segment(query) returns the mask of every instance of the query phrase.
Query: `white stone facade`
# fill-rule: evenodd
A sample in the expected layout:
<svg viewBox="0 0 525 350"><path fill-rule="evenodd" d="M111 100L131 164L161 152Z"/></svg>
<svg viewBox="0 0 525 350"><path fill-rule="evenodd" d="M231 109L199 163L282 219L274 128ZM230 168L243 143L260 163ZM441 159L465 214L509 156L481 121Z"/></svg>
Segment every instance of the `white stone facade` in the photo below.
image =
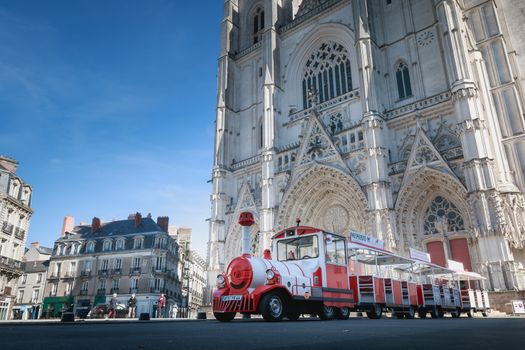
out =
<svg viewBox="0 0 525 350"><path fill-rule="evenodd" d="M231 259L240 253L240 228L237 222L240 211L252 211L257 222L252 229L252 249L257 255L270 246L271 235L281 228L294 225L297 217L304 224L342 233L357 229L385 240L391 249L404 253L411 247L428 250L434 262L443 263L448 259L460 260L468 268L488 276L488 285L492 290L525 289L525 133L523 84L525 77L525 25L520 15L525 9L525 2L493 0L303 0L225 1L218 72L218 90L208 263L210 285Z"/></svg>
<svg viewBox="0 0 525 350"><path fill-rule="evenodd" d="M18 163L16 160L0 155L0 320L12 319L12 309L15 299L15 292L19 278L22 274L22 259L24 252L30 221L33 211L31 207L32 197L32 186L26 183L16 174Z"/></svg>

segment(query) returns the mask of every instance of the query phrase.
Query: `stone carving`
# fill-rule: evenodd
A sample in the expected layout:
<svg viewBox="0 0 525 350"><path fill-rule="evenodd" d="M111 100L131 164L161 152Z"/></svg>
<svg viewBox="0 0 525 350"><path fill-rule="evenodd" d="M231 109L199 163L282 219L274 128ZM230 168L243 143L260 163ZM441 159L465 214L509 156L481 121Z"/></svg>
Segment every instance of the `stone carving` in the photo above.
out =
<svg viewBox="0 0 525 350"><path fill-rule="evenodd" d="M296 18L304 15L310 12L323 4L329 0L303 0L296 14Z"/></svg>
<svg viewBox="0 0 525 350"><path fill-rule="evenodd" d="M521 194L512 193L502 196L503 207L505 219L504 232L507 239L512 246L513 247L519 249L523 249L525 245L525 202Z"/></svg>
<svg viewBox="0 0 525 350"><path fill-rule="evenodd" d="M327 209L323 216L323 220L324 226L332 231L332 232L337 233L346 234L348 228L349 222L349 216L347 210L343 206L339 205L333 205Z"/></svg>

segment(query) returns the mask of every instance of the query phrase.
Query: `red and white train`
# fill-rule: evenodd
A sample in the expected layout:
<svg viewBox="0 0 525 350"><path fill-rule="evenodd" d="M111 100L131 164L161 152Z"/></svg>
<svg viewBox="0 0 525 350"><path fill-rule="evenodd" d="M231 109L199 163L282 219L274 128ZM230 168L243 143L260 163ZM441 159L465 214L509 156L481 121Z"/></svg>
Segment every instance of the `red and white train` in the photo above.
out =
<svg viewBox="0 0 525 350"><path fill-rule="evenodd" d="M242 213L238 222L243 226L243 254L231 261L225 273L217 275L217 287L213 295L213 311L217 320L226 322L233 320L236 314L261 314L266 321L279 321L285 318L296 320L303 314L316 314L323 320L336 319L348 319L351 311L364 312L369 318L379 319L386 310L399 318L413 319L417 313L421 319L429 314L433 318L443 317L446 312L457 318L463 313L471 316L473 311L481 311L485 317L490 308L487 291L473 289L474 284L484 279L476 273L459 271L432 264L426 253L412 250L410 259L385 250L381 241L361 233L351 232L349 241L343 236L312 227L298 225L279 232L272 237L272 247L275 259L267 249L262 258L249 255L249 227L254 223L252 213Z"/></svg>

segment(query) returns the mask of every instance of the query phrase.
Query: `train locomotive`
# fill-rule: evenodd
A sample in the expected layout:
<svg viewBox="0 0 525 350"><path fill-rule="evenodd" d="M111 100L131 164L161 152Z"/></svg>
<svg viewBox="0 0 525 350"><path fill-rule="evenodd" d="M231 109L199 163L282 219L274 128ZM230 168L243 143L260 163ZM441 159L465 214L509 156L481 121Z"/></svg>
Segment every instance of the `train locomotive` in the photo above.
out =
<svg viewBox="0 0 525 350"><path fill-rule="evenodd" d="M272 237L272 253L266 249L262 258L249 254L249 228L254 222L252 214L247 212L240 215L239 224L243 227L242 254L231 261L225 272L217 276L216 289L213 294L213 312L216 319L225 322L233 320L237 314L260 314L266 321L297 320L301 314L313 314L324 320L337 319L348 319L352 311L365 312L370 319L380 319L384 311L390 311L399 318L414 318L416 313L422 318L429 314L434 318L441 317L448 311L454 318L463 312L481 311L485 314L490 308L486 293L470 290L472 284L454 280L455 270L431 264L429 259L420 259L422 252L415 258L407 258L385 250L381 241L366 235L353 232L348 243L346 237L313 227L300 225L282 230ZM484 279L475 273L468 273L471 279ZM437 276L429 283L423 283L422 278Z"/></svg>

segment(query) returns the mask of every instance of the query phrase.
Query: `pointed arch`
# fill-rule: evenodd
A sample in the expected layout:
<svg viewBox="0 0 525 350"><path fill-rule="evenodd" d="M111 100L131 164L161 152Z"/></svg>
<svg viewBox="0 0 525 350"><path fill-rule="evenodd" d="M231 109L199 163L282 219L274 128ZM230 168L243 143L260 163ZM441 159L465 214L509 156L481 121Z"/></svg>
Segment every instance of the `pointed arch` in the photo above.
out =
<svg viewBox="0 0 525 350"><path fill-rule="evenodd" d="M279 229L295 225L296 218L300 218L305 225L309 225L344 234L350 229L354 229L369 232L369 215L367 211L368 206L366 197L356 180L346 173L334 167L314 163L311 167L303 168L297 177L292 176L292 181L281 202L278 218Z"/></svg>
<svg viewBox="0 0 525 350"><path fill-rule="evenodd" d="M343 47L347 52L350 63L350 74L353 78L358 76L357 65L357 58L354 46L355 39L353 31L345 25L336 23L329 23L315 26L298 41L295 48L290 55L286 64L286 68L284 76L285 91L296 91L301 92L304 75L304 68L308 60L315 51L324 43L330 41ZM303 108L303 93L289 94L288 99L284 104L298 108ZM358 79L354 79L352 89L358 87Z"/></svg>
<svg viewBox="0 0 525 350"><path fill-rule="evenodd" d="M424 232L426 214L428 209L432 204L436 197L440 196L453 204L456 209L462 216L464 230L457 233L465 233L472 232L473 226L472 216L469 204L467 201L468 195L467 190L459 180L447 173L428 167L423 167L411 175L405 182L398 195L395 206L398 217L397 223L398 231L403 242L405 249L411 246L421 247L424 240L429 238Z"/></svg>

